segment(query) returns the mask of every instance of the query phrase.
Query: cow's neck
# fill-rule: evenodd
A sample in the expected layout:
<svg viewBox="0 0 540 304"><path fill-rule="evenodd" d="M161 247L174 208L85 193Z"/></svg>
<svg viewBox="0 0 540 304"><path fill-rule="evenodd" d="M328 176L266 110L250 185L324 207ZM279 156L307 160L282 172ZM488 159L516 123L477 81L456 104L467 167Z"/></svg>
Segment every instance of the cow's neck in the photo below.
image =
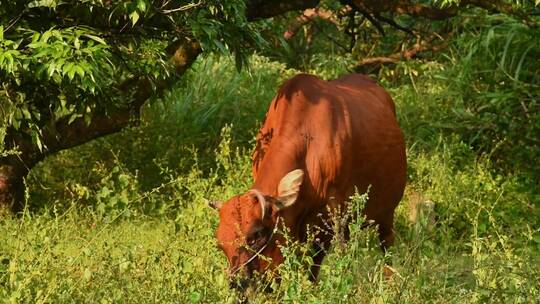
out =
<svg viewBox="0 0 540 304"><path fill-rule="evenodd" d="M302 159L302 152L296 147L287 146L283 144L271 147L261 163L258 170L257 176L252 187L260 191L266 195L276 195L278 186L281 179L288 173L296 169L303 169L303 163L299 162L299 159Z"/></svg>

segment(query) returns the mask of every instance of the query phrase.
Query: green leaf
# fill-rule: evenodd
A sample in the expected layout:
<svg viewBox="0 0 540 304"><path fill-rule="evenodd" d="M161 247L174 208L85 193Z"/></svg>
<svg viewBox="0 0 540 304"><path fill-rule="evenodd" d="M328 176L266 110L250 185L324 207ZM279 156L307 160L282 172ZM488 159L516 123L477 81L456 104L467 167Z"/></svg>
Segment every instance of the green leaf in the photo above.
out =
<svg viewBox="0 0 540 304"><path fill-rule="evenodd" d="M33 1L28 4L28 8L42 7L46 7L53 8L57 6L56 0L36 0L34 1Z"/></svg>
<svg viewBox="0 0 540 304"><path fill-rule="evenodd" d="M70 117L68 121L68 125L70 124L77 119L77 118L81 116L82 115L73 114L71 115L70 116Z"/></svg>
<svg viewBox="0 0 540 304"><path fill-rule="evenodd" d="M132 26L134 26L137 22L139 19L139 15L137 11L133 11L130 15L130 18L132 22Z"/></svg>
<svg viewBox="0 0 540 304"><path fill-rule="evenodd" d="M213 42L215 43L215 44L218 48L223 54L227 54L227 52L226 48L223 43L217 40Z"/></svg>
<svg viewBox="0 0 540 304"><path fill-rule="evenodd" d="M13 119L12 121L12 125L15 130L19 130L20 126L20 120L16 119Z"/></svg>
<svg viewBox="0 0 540 304"><path fill-rule="evenodd" d="M34 56L31 57L35 58L38 58L43 57L50 54L50 49L46 48L42 49L37 53L32 55Z"/></svg>
<svg viewBox="0 0 540 304"><path fill-rule="evenodd" d="M56 66L55 62L51 62L49 65L47 71L48 69L48 76L51 77L55 71L56 70Z"/></svg>
<svg viewBox="0 0 540 304"><path fill-rule="evenodd" d="M28 109L27 107L21 107L21 112L22 110L23 116L24 118L30 120L31 118L31 114Z"/></svg>
<svg viewBox="0 0 540 304"><path fill-rule="evenodd" d="M84 116L83 117L86 125L89 126L91 122L92 116L89 114L84 114Z"/></svg>
<svg viewBox="0 0 540 304"><path fill-rule="evenodd" d="M38 33L34 33L32 36L31 44L29 46L37 42L38 42L39 38L40 38L40 34Z"/></svg>
<svg viewBox="0 0 540 304"><path fill-rule="evenodd" d="M77 73L80 77L82 79L84 78L85 72L83 68L81 66L77 65L76 67L75 65L75 69Z"/></svg>
<svg viewBox="0 0 540 304"><path fill-rule="evenodd" d="M103 45L107 45L104 39L101 38L97 36L89 34L84 34L81 36L84 36L97 42Z"/></svg>
<svg viewBox="0 0 540 304"><path fill-rule="evenodd" d="M41 35L40 42L42 42L46 43L51 36L52 34L51 30L45 32Z"/></svg>
<svg viewBox="0 0 540 304"><path fill-rule="evenodd" d="M37 146L40 152L43 152L43 146L40 138L38 133L36 132L32 132L31 134L33 143Z"/></svg>
<svg viewBox="0 0 540 304"><path fill-rule="evenodd" d="M64 71L64 75L67 74L69 79L72 80L73 80L76 70L75 72L75 67L73 63L70 62L65 65L63 71Z"/></svg>
<svg viewBox="0 0 540 304"><path fill-rule="evenodd" d="M200 301L201 297L200 293L199 293L195 291L194 291L189 294L189 298L191 303L198 303Z"/></svg>
<svg viewBox="0 0 540 304"><path fill-rule="evenodd" d="M92 271L88 268L87 267L84 271L83 278L84 281L89 281L92 277Z"/></svg>
<svg viewBox="0 0 540 304"><path fill-rule="evenodd" d="M47 68L48 67L44 64L42 64L38 66L35 73L36 73L36 76L41 77L46 70Z"/></svg>
<svg viewBox="0 0 540 304"><path fill-rule="evenodd" d="M140 10L138 11L145 12L146 10L146 1L144 0L138 0L137 3L137 8Z"/></svg>

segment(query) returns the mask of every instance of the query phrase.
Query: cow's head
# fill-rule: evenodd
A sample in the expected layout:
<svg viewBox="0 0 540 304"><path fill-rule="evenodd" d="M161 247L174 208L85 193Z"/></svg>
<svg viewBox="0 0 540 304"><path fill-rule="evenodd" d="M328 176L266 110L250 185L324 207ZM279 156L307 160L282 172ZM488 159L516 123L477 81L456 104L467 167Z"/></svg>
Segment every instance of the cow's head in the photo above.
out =
<svg viewBox="0 0 540 304"><path fill-rule="evenodd" d="M285 175L281 180L274 196L266 195L255 189L251 189L247 193L233 197L225 202L211 202L212 206L219 210L220 221L216 234L218 245L223 251L227 257L229 265L229 271L232 287L243 289L249 285L254 274L257 273L261 274L267 270L271 270L283 262L283 257L278 246L279 241L283 237L276 232L279 225L281 211L292 206L296 202L303 179L303 170L297 169Z"/></svg>

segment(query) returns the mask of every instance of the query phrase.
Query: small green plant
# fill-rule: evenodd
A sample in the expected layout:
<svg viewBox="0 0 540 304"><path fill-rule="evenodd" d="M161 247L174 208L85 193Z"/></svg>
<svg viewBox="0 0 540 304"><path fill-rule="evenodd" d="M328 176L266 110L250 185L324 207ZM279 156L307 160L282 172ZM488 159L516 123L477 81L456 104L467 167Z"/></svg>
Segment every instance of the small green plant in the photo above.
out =
<svg viewBox="0 0 540 304"><path fill-rule="evenodd" d="M0 218L0 303L235 303L240 297L228 287L227 260L216 246L214 235L219 216L205 204L205 198L224 199L247 190L251 185L251 151L255 133L279 84L296 72L258 55L252 62L252 74L235 72L234 59L211 57L197 63L181 85L165 97L169 102L157 102L142 110L143 125L46 159L26 180L31 190L28 202L29 210L19 217L5 216ZM260 289L249 300L254 303L535 303L540 296L540 254L539 195L518 167L509 171L489 154L478 154L477 142L489 143L491 130L483 130L480 136L471 141L478 130L476 123L490 123L489 111L505 108L523 94L536 94L532 85L527 93L522 85L535 63L524 58L515 92L505 83L487 80L493 93L513 93L508 98L484 107L477 97L487 96L484 91L469 90L464 79L447 75L477 75L507 78L492 71L505 71L514 76L521 57L529 58L537 46L520 48L522 53L507 49L504 67L491 66L492 73L483 73L482 65L498 64L497 56L480 61L486 53L501 53L501 45L525 45L520 27L512 38L502 36L497 28L487 44L478 44L470 58L460 59L469 53L457 46L447 61L398 65L395 76L400 81L382 80L394 98L401 125L407 138L408 186L395 215L395 244L385 257L381 252L375 228L362 229L363 219L358 215L366 196L355 194L348 209L324 228L337 235L322 265L318 282L313 285L308 276L313 247L290 241L283 249L286 259L278 273L281 280L273 283L261 282ZM495 151L513 162L535 161L534 145L524 147L521 155L509 152L524 146L518 144ZM410 217L415 200L432 203L415 221ZM471 35L459 43L473 47L475 41L490 36L482 30L482 36ZM337 70L323 65L311 67L322 75L333 75ZM348 224L349 242L343 242L343 220L352 217ZM390 265L394 273L390 281L384 278L384 265ZM464 59L478 67L465 72ZM261 291L268 283L274 288L272 294ZM217 76L228 81L213 81ZM507 139L519 139L515 133ZM483 84L473 78L471 83Z"/></svg>

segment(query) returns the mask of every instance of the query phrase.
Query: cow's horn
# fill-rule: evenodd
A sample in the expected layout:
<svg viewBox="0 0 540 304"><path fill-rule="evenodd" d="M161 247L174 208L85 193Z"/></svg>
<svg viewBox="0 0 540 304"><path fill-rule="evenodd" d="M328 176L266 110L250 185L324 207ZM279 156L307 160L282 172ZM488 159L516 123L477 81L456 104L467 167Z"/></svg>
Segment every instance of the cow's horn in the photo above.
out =
<svg viewBox="0 0 540 304"><path fill-rule="evenodd" d="M214 200L211 201L205 198L205 202L211 207L217 210L220 210L223 204L223 202L222 201L218 201Z"/></svg>
<svg viewBox="0 0 540 304"><path fill-rule="evenodd" d="M263 219L265 218L266 202L265 198L264 197L260 191L256 189L252 189L247 192L251 195L254 195L257 199L259 202L261 206L261 218Z"/></svg>

